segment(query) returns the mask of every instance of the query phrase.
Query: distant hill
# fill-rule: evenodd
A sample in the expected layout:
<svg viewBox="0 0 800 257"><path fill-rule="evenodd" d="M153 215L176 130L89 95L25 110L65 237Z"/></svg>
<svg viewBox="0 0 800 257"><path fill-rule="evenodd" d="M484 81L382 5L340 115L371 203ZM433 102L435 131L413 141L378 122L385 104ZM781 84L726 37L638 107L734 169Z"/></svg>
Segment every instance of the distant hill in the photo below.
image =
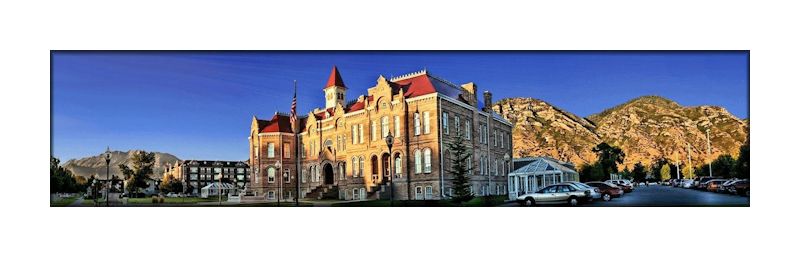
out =
<svg viewBox="0 0 800 257"><path fill-rule="evenodd" d="M501 100L493 106L494 110L515 124L514 131L514 157L542 155L569 161L577 165L596 161L596 156L590 149L600 142L605 142L622 148L626 155L624 165L630 168L637 162L649 164L661 157L671 161L682 159L685 163L687 142L692 146L693 161L697 164L726 153L738 157L739 147L747 141L749 129L749 120L735 117L722 107L714 106L705 106L686 107L668 99L657 96L643 96L584 118L582 118L540 100L529 98L513 98ZM706 136L705 132L709 127L712 149L710 156L706 152Z"/></svg>
<svg viewBox="0 0 800 257"><path fill-rule="evenodd" d="M106 170L106 165L104 153L94 156L70 160L63 164L66 169L71 170L74 174L83 176L88 178L91 174L98 174L101 178L105 178ZM110 174L121 176L118 166L123 163L129 165L131 164L129 160L132 155L138 150L130 150L125 152L119 151L111 151ZM165 166L171 165L177 161L181 161L175 156L168 153L155 152L154 178L162 177L161 176Z"/></svg>

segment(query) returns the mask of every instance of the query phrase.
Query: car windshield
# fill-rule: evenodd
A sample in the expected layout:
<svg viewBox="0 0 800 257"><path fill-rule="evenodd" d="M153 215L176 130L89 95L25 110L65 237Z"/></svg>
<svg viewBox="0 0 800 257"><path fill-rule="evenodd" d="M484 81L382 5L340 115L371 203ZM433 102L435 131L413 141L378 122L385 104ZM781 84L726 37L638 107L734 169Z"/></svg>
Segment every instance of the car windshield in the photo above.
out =
<svg viewBox="0 0 800 257"><path fill-rule="evenodd" d="M577 187L582 188L591 188L592 186L579 182L568 182L571 184Z"/></svg>

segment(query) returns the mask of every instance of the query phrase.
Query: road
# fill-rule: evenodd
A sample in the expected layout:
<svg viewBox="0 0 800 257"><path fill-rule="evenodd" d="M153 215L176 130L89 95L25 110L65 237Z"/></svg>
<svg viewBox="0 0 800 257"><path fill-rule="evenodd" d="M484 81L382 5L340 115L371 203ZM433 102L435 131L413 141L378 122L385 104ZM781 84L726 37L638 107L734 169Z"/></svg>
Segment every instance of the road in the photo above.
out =
<svg viewBox="0 0 800 257"><path fill-rule="evenodd" d="M633 192L624 194L622 197L613 199L607 202L601 200L581 205L588 207L683 207L706 206L749 206L749 197L745 197L733 195L688 189L657 185L641 186L635 188ZM515 204L507 204L503 206L518 206Z"/></svg>

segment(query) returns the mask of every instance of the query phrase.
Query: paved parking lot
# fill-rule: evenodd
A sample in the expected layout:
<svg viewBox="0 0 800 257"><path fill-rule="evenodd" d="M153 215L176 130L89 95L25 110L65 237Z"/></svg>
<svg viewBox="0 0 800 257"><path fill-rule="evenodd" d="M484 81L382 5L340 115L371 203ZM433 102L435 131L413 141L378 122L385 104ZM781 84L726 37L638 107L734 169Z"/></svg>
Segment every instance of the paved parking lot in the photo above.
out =
<svg viewBox="0 0 800 257"><path fill-rule="evenodd" d="M601 200L581 205L588 207L651 207L660 206L669 207L692 206L749 206L749 197L745 197L733 195L688 189L677 188L668 186L654 185L649 186L640 186L635 188L633 192L627 193L621 197L607 202ZM515 204L507 204L506 206L519 206Z"/></svg>

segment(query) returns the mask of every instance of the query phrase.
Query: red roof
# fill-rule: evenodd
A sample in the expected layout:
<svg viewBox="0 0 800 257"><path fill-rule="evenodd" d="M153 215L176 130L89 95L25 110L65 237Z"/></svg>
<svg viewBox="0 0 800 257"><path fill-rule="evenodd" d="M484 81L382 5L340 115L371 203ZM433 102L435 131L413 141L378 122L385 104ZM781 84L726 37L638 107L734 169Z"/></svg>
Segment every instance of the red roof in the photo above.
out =
<svg viewBox="0 0 800 257"><path fill-rule="evenodd" d="M422 75L413 77L393 82L395 85L401 87L405 92L404 96L407 98L419 96L437 92L437 91L427 74Z"/></svg>
<svg viewBox="0 0 800 257"><path fill-rule="evenodd" d="M335 86L340 87L346 88L337 67L333 65L333 68L329 77L328 81L325 86L324 88L327 88Z"/></svg>
<svg viewBox="0 0 800 257"><path fill-rule="evenodd" d="M275 114L271 120L267 120L265 125L260 131L260 133L275 132L279 132L292 133L290 118L289 116L280 114ZM299 120L298 123L302 123Z"/></svg>

